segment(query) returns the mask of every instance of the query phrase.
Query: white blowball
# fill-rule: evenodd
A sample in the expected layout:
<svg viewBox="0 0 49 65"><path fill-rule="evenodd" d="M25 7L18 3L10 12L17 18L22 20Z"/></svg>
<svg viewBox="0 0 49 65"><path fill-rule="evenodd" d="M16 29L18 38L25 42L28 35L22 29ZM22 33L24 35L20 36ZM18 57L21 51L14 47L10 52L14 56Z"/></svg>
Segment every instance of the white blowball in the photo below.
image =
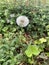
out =
<svg viewBox="0 0 49 65"><path fill-rule="evenodd" d="M17 25L21 27L25 27L29 24L29 20L28 17L24 16L19 16L16 20Z"/></svg>

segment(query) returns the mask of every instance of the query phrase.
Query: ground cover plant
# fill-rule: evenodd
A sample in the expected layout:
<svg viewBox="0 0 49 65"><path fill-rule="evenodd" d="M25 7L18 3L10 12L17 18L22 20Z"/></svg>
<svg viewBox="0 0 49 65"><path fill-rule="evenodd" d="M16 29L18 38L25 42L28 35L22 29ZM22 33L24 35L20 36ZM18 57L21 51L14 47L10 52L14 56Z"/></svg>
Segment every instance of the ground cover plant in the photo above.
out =
<svg viewBox="0 0 49 65"><path fill-rule="evenodd" d="M48 9L49 7L41 8L43 7L33 7L26 5L25 7L25 4L21 5L17 5L17 6L10 4L12 5L2 4L4 5L0 6L0 65L48 65L49 63L49 11ZM29 24L25 27L21 27L17 25L16 21L17 17L18 17L20 16L24 16L28 17L29 21Z"/></svg>

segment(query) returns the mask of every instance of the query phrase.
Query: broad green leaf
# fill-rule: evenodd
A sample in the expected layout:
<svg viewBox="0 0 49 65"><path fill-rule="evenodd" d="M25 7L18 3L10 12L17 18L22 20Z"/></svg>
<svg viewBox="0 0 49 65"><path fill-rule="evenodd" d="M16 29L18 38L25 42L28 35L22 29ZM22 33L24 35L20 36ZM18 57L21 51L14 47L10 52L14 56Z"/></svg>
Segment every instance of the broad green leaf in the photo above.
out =
<svg viewBox="0 0 49 65"><path fill-rule="evenodd" d="M35 44L41 44L39 40L35 40L34 43Z"/></svg>
<svg viewBox="0 0 49 65"><path fill-rule="evenodd" d="M38 46L34 45L29 45L26 51L25 52L28 57L32 57L32 55L36 55L34 56L39 55L40 51L39 52Z"/></svg>
<svg viewBox="0 0 49 65"><path fill-rule="evenodd" d="M47 39L43 38L41 38L38 40L42 43L47 42Z"/></svg>
<svg viewBox="0 0 49 65"><path fill-rule="evenodd" d="M28 57L32 57L32 46L30 44L25 52Z"/></svg>

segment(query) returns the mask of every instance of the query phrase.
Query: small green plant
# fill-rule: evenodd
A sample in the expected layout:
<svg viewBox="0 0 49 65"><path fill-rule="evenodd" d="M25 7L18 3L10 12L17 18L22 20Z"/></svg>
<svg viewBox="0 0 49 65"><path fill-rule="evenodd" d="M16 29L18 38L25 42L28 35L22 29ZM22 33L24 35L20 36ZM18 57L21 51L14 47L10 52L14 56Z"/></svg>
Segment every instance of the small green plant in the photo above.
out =
<svg viewBox="0 0 49 65"><path fill-rule="evenodd" d="M25 52L28 57L32 57L32 55L36 55L35 56L39 55L40 51L38 47L39 46L33 45L29 45L26 51Z"/></svg>

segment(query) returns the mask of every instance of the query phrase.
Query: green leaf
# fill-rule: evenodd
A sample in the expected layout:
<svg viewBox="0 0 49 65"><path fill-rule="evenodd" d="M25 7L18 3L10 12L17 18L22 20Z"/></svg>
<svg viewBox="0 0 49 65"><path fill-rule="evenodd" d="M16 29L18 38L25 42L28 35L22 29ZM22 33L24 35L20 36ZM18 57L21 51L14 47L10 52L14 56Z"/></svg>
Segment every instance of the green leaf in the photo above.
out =
<svg viewBox="0 0 49 65"><path fill-rule="evenodd" d="M30 44L25 52L28 57L32 57L32 46Z"/></svg>
<svg viewBox="0 0 49 65"><path fill-rule="evenodd" d="M8 27L5 27L1 30L4 32L6 32L8 29Z"/></svg>
<svg viewBox="0 0 49 65"><path fill-rule="evenodd" d="M38 40L42 43L47 42L47 39L43 38L41 38Z"/></svg>
<svg viewBox="0 0 49 65"><path fill-rule="evenodd" d="M33 52L32 50L32 54L37 55L39 55L40 51L39 52L38 46L34 45L32 47Z"/></svg>
<svg viewBox="0 0 49 65"><path fill-rule="evenodd" d="M44 53L49 57L49 52Z"/></svg>
<svg viewBox="0 0 49 65"><path fill-rule="evenodd" d="M32 57L32 55L36 55L34 56L39 55L40 51L39 52L38 46L34 45L29 45L26 51L25 52L28 57Z"/></svg>
<svg viewBox="0 0 49 65"><path fill-rule="evenodd" d="M46 29L49 29L49 25L48 26L47 24Z"/></svg>
<svg viewBox="0 0 49 65"><path fill-rule="evenodd" d="M4 59L0 59L0 62L5 61Z"/></svg>
<svg viewBox="0 0 49 65"><path fill-rule="evenodd" d="M49 37L49 32L47 32L47 33Z"/></svg>
<svg viewBox="0 0 49 65"><path fill-rule="evenodd" d="M30 59L29 57L28 61L31 65L32 64L34 63L34 59Z"/></svg>
<svg viewBox="0 0 49 65"><path fill-rule="evenodd" d="M44 15L41 17L44 19L47 17Z"/></svg>
<svg viewBox="0 0 49 65"><path fill-rule="evenodd" d="M41 44L39 40L35 40L34 43L35 44Z"/></svg>

